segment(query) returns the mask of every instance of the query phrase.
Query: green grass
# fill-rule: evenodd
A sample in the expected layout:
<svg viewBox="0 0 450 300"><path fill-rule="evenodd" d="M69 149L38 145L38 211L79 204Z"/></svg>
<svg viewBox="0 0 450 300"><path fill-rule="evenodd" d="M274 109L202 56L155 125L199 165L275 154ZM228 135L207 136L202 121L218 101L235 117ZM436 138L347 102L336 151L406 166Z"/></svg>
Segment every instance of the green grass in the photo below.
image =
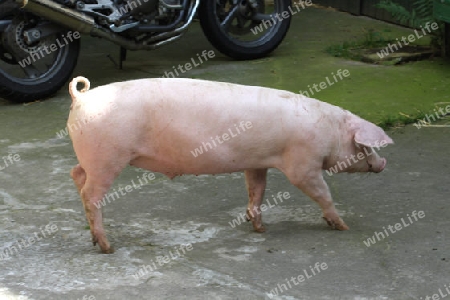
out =
<svg viewBox="0 0 450 300"><path fill-rule="evenodd" d="M426 113L422 112L417 112L416 114L410 115L405 115L401 114L397 115L389 115L382 118L380 122L379 121L377 125L386 130L387 129L394 127L402 126L403 125L415 123L417 120L422 119L425 117Z"/></svg>
<svg viewBox="0 0 450 300"><path fill-rule="evenodd" d="M390 43L396 42L393 38L386 37L380 32L371 28L363 31L363 38L358 40L352 41L345 41L338 44L333 45L326 47L326 52L334 57L338 57L360 61L362 57L360 53L362 50L378 48L382 48L386 47Z"/></svg>

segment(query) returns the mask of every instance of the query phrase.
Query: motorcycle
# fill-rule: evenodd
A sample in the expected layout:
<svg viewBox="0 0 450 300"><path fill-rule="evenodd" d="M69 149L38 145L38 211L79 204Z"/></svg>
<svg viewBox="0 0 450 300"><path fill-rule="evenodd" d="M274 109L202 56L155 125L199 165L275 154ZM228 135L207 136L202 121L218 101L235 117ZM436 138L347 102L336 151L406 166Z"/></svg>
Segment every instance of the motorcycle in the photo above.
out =
<svg viewBox="0 0 450 300"><path fill-rule="evenodd" d="M212 45L223 54L238 60L246 60L264 57L278 47L284 38L290 26L290 16L276 20L274 15L290 10L291 0L248 0L0 0L0 97L14 102L27 102L48 97L57 92L68 80L76 65L80 49L80 33L105 39L120 46L120 66L125 58L127 50L152 50L177 40L182 37L196 16L198 16L202 30Z"/></svg>

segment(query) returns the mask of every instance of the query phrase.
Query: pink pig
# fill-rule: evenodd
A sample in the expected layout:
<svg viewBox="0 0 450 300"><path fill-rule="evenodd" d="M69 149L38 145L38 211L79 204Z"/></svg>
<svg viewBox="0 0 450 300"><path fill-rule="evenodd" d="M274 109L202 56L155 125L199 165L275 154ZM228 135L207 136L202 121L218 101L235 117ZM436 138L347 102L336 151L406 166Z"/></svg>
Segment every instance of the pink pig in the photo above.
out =
<svg viewBox="0 0 450 300"><path fill-rule="evenodd" d="M335 167L340 162L348 162L343 169L341 164L338 172L382 172L387 161L379 156L372 147L394 143L381 128L339 107L286 91L261 87L188 79L145 79L114 83L98 87L89 91L89 81L83 77L77 77L70 82L69 91L72 97L72 105L67 124L79 164L72 169L71 175L81 196L94 243L98 243L103 253L113 253L103 228L101 209L97 207L119 173L128 165L162 173L171 178L185 174L214 174L244 171L249 199L247 214L257 232L264 232L264 227L259 212L265 189L267 168L276 168L282 171L292 183L320 205L324 218L331 227L340 230L348 230L347 226L336 211L328 186L324 180L322 171ZM77 90L77 83L84 83L82 91Z"/></svg>

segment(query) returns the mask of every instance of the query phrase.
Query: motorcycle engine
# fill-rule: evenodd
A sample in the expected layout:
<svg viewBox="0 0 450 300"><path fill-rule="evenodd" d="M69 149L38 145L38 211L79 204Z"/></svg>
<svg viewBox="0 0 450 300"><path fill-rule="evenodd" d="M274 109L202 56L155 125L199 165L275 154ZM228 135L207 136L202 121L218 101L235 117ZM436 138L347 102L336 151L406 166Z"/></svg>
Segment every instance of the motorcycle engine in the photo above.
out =
<svg viewBox="0 0 450 300"><path fill-rule="evenodd" d="M97 17L100 23L106 25L114 24L118 26L132 22L148 23L156 19L163 17L167 17L167 11L162 10L158 0L127 0L129 1L121 0L58 0L61 1L71 1L64 4L73 7L90 15Z"/></svg>
<svg viewBox="0 0 450 300"><path fill-rule="evenodd" d="M129 1L122 1L119 6L120 6L119 10L123 15L127 13L132 16L136 19L142 21L147 17L148 17L157 11L158 5L158 0L131 0Z"/></svg>

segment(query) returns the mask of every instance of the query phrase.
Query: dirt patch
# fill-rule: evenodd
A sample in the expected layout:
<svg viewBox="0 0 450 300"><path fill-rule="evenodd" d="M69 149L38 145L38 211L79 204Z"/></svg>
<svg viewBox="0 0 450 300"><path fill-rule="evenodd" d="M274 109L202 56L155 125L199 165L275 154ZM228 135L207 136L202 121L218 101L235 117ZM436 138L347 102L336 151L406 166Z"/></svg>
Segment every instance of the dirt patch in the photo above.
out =
<svg viewBox="0 0 450 300"><path fill-rule="evenodd" d="M366 49L356 49L350 50L354 55L360 57L361 61L368 63L381 64L400 64L411 61L415 61L427 59L435 55L435 51L430 47L414 45L409 45L403 47L397 51L391 52L389 47Z"/></svg>

